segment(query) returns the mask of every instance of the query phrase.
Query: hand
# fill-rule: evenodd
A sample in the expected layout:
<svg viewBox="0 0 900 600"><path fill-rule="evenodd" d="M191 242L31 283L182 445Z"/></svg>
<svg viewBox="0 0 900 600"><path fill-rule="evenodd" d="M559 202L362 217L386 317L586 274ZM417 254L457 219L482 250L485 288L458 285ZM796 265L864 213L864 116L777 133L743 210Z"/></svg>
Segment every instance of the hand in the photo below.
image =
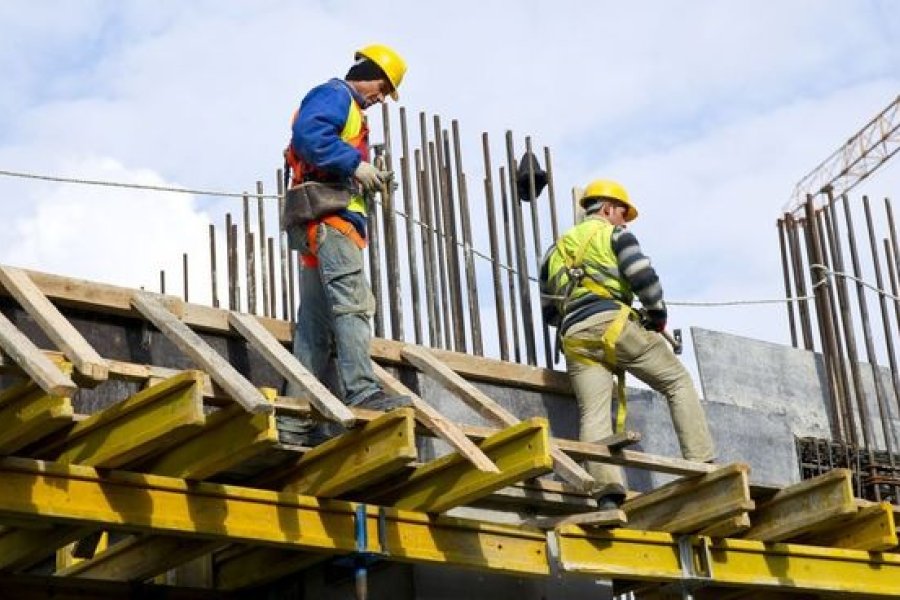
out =
<svg viewBox="0 0 900 600"><path fill-rule="evenodd" d="M365 161L361 161L354 172L354 177L366 191L373 191L379 189L388 181L392 178L392 173L389 171L380 170L371 164Z"/></svg>
<svg viewBox="0 0 900 600"><path fill-rule="evenodd" d="M646 311L641 323L644 328L651 331L660 332L665 330L667 319L667 311L665 310L651 309Z"/></svg>

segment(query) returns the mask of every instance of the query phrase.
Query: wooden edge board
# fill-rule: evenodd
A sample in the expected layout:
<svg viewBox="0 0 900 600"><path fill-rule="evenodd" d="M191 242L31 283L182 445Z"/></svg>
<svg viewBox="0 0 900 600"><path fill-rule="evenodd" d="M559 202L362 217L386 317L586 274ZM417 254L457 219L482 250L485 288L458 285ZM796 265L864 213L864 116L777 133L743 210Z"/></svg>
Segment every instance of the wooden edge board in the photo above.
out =
<svg viewBox="0 0 900 600"><path fill-rule="evenodd" d="M259 390L242 375L224 358L162 304L157 297L146 292L136 292L131 299L132 305L146 317L183 352L195 362L226 390L234 400L243 406L249 413L270 413L274 411L272 404L263 396Z"/></svg>
<svg viewBox="0 0 900 600"><path fill-rule="evenodd" d="M345 404L336 397L305 368L296 357L285 349L276 338L263 327L253 316L230 311L228 315L229 322L283 377L310 393L310 400L319 412L328 419L339 423L348 428L355 424L355 417Z"/></svg>
<svg viewBox="0 0 900 600"><path fill-rule="evenodd" d="M108 377L108 366L106 362L33 282L25 271L13 267L0 265L0 282L6 289L35 321L41 329L75 366L82 375L94 382L105 381Z"/></svg>
<svg viewBox="0 0 900 600"><path fill-rule="evenodd" d="M404 385L389 372L373 362L374 373L386 390L393 394L406 396L411 399L418 420L434 434L444 440L460 454L468 460L477 468L482 471L492 473L499 473L499 469L484 453L475 443L470 440L460 428L446 418L436 409Z"/></svg>
<svg viewBox="0 0 900 600"><path fill-rule="evenodd" d="M524 520L521 524L542 529L556 529L565 525L579 525L583 527L593 527L604 528L623 527L627 522L625 511L618 509L587 512L569 515L550 517L538 517Z"/></svg>
<svg viewBox="0 0 900 600"><path fill-rule="evenodd" d="M77 390L77 386L68 375L64 374L49 358L4 315L0 312L0 347L42 389L50 395L59 396L70 396Z"/></svg>
<svg viewBox="0 0 900 600"><path fill-rule="evenodd" d="M449 390L484 417L499 425L506 426L514 425L519 419L443 363L425 348L407 345L402 352L404 358ZM584 469L551 442L551 455L553 459L553 468L561 477L579 489L590 490L595 484L593 477Z"/></svg>

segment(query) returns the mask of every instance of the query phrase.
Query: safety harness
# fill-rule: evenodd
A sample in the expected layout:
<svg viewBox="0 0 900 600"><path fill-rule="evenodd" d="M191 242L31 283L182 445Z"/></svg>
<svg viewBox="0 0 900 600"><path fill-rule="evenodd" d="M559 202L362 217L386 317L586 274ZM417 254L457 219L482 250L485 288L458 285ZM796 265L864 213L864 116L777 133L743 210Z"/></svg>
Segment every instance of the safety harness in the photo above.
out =
<svg viewBox="0 0 900 600"><path fill-rule="evenodd" d="M599 297L615 301L620 307L615 317L598 341L591 341L562 338L562 345L566 356L584 364L595 364L599 362L587 357L589 353L598 349L602 350L603 356L602 363L613 372L617 380L616 392L617 398L617 406L614 431L619 432L624 430L627 413L627 401L625 383L625 370L618 366L615 347L627 321L637 314L631 307L613 294L601 281L600 275L618 279L618 272L600 264L592 263L591 268L597 273L590 273L586 270L584 259L592 241L600 230L599 223L572 254L567 251L562 239L556 242L556 248L564 262L563 270L559 273L555 275L554 279L561 277L563 271L569 279L561 296L563 312L577 287L583 287Z"/></svg>

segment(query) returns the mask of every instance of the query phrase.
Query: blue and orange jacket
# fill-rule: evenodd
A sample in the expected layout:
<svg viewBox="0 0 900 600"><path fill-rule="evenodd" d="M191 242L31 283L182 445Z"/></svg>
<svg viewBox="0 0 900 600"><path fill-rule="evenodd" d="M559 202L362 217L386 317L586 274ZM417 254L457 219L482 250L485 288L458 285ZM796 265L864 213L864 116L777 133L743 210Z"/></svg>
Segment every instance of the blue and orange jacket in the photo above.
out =
<svg viewBox="0 0 900 600"><path fill-rule="evenodd" d="M293 118L291 143L286 151L286 158L293 171L292 185L306 181L341 182L352 188L352 174L362 160L368 160L368 125L362 108L364 101L345 81L335 78L312 89L303 99ZM350 206L336 215L351 223L363 238L366 234L366 204L364 198L357 193L353 193Z"/></svg>

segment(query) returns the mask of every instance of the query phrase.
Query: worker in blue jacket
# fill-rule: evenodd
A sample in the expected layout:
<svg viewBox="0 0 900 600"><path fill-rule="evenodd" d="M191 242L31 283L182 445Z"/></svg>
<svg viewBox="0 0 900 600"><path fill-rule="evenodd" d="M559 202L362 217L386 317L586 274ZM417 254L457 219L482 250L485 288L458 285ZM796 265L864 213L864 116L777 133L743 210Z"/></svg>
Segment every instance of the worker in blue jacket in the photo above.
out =
<svg viewBox="0 0 900 600"><path fill-rule="evenodd" d="M364 110L384 101L386 97L398 98L397 90L406 71L405 61L392 49L383 45L370 45L356 51L354 62L344 79L332 79L309 91L293 117L291 142L284 154L292 173L291 186L311 181L345 186L351 193L347 207L289 230L289 236L301 255L300 288L300 306L294 334L294 353L303 365L321 380L326 373L333 354L336 358L337 379L346 405L386 411L410 403L408 398L386 396L373 372L369 353L371 337L370 321L375 309L375 302L364 272L362 251L366 244L367 192L374 192L390 181L392 173L379 169L369 161L368 144L369 130ZM300 390L288 386L287 395L299 395Z"/></svg>

